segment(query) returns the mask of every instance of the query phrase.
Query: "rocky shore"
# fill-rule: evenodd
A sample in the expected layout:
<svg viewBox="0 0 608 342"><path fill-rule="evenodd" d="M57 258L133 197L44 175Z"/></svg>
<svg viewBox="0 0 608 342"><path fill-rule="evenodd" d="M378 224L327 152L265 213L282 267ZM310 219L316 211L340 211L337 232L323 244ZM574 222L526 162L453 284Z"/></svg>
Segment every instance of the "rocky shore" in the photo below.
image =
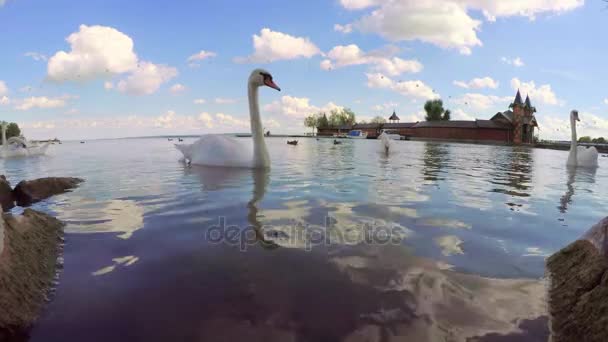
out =
<svg viewBox="0 0 608 342"><path fill-rule="evenodd" d="M26 340L27 331L39 314L51 291L60 266L60 253L62 247L64 223L44 213L29 209L25 209L22 215L14 215L10 213L3 213L0 217L0 342ZM4 211L17 205L26 206L76 187L83 180L76 178L43 178L30 181L22 181L13 190L4 176L0 176L0 200Z"/></svg>

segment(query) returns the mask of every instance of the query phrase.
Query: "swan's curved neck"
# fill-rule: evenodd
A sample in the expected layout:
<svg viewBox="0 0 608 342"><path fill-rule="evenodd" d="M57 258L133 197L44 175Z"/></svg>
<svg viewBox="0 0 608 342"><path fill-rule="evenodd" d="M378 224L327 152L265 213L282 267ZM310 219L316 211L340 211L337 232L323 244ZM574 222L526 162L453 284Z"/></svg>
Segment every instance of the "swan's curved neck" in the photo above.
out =
<svg viewBox="0 0 608 342"><path fill-rule="evenodd" d="M577 142L576 125L576 121L572 116L570 120L571 122L571 145L570 152L568 158L567 164L572 166L577 165Z"/></svg>
<svg viewBox="0 0 608 342"><path fill-rule="evenodd" d="M2 123L2 142L3 148L5 148L7 147L6 130L6 124Z"/></svg>
<svg viewBox="0 0 608 342"><path fill-rule="evenodd" d="M248 94L251 128L254 150L253 162L255 167L269 167L269 157L266 145L264 139L264 135L263 128L259 111L258 94L258 87L250 83L248 85Z"/></svg>

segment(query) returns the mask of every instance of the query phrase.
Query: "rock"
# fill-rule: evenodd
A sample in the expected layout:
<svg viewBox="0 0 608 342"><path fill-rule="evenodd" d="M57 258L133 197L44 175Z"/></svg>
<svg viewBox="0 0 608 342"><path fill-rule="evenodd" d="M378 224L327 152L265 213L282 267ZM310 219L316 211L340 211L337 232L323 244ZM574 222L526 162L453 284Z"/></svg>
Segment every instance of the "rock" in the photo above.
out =
<svg viewBox="0 0 608 342"><path fill-rule="evenodd" d="M608 259L606 255L606 241L608 241L608 218L606 218L592 228L582 239L578 240L554 254L547 261L547 266L551 280L549 288L549 308L551 319L552 342L569 341L605 341L608 334Z"/></svg>
<svg viewBox="0 0 608 342"><path fill-rule="evenodd" d="M58 266L58 257L61 250L63 223L49 215L26 208L22 216L14 216L10 214L3 214L0 220L0 248L0 341L10 341L21 338L26 335L28 329L37 317L45 302L49 291L52 287Z"/></svg>
<svg viewBox="0 0 608 342"><path fill-rule="evenodd" d="M31 204L45 199L51 196L63 193L78 186L83 180L79 178L65 177L48 177L29 181L22 181L17 185L13 191L14 198L19 206L27 206Z"/></svg>
<svg viewBox="0 0 608 342"><path fill-rule="evenodd" d="M14 207L14 200L11 186L4 175L0 175L0 206L1 204L3 210L5 211L10 209Z"/></svg>

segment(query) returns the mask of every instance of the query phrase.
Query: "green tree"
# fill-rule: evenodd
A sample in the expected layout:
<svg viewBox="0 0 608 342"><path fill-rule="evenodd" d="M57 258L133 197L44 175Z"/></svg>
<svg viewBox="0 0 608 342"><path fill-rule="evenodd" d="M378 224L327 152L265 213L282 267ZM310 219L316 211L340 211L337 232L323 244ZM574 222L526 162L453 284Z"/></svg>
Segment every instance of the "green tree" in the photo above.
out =
<svg viewBox="0 0 608 342"><path fill-rule="evenodd" d="M450 120L451 112L443 108L443 103L441 99L436 99L434 100L429 100L425 103L424 108L426 114L425 121L446 121Z"/></svg>
<svg viewBox="0 0 608 342"><path fill-rule="evenodd" d="M598 137L600 138L596 138L592 139L592 142L595 143L605 144L606 143L606 139L602 137Z"/></svg>
<svg viewBox="0 0 608 342"><path fill-rule="evenodd" d="M304 126L312 129L312 132L314 135L314 131L317 126L317 115L313 114L312 114L304 118Z"/></svg>
<svg viewBox="0 0 608 342"><path fill-rule="evenodd" d="M591 137L587 136L583 136L578 139L578 142L585 143L591 143L592 141Z"/></svg>
<svg viewBox="0 0 608 342"><path fill-rule="evenodd" d="M382 124L386 123L386 119L384 117L380 116L375 116L375 117L371 119L370 123L381 124Z"/></svg>
<svg viewBox="0 0 608 342"><path fill-rule="evenodd" d="M326 114L327 113L321 112L317 114L318 119L317 122L317 127L324 128L329 126L329 121Z"/></svg>
<svg viewBox="0 0 608 342"><path fill-rule="evenodd" d="M356 115L351 109L347 108L341 109L335 109L331 110L330 115L328 121L331 126L350 125L354 125L356 122Z"/></svg>

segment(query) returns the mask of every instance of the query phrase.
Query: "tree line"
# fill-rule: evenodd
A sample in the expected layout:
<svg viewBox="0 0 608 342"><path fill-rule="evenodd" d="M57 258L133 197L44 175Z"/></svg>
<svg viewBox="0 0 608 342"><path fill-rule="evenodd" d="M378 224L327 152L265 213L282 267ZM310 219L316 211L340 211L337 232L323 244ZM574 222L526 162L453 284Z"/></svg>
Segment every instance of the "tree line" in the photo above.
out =
<svg viewBox="0 0 608 342"><path fill-rule="evenodd" d="M607 142L605 138L603 137L596 138L592 138L589 136L583 136L578 139L578 142L583 143L595 143L606 144Z"/></svg>

